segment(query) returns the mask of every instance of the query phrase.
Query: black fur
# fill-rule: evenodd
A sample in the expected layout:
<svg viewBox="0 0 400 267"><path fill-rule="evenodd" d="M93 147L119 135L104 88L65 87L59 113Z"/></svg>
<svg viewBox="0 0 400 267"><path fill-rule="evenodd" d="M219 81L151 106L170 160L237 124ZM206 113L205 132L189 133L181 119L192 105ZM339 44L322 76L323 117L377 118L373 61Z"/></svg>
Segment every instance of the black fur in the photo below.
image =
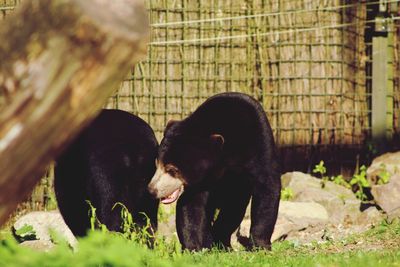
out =
<svg viewBox="0 0 400 267"><path fill-rule="evenodd" d="M185 249L194 250L209 248L214 244L230 247L231 234L237 229L241 222L250 199L252 197L251 216L250 247L270 249L270 239L276 222L281 189L280 172L272 131L264 111L259 103L248 95L237 93L223 93L210 98L200 106L192 115L181 121L170 123L165 131L163 140L160 145L158 158L164 165L169 164L176 166L180 171L186 185L184 193L178 200L176 218L177 230L180 241ZM220 209L217 219L213 221L216 209Z"/></svg>
<svg viewBox="0 0 400 267"><path fill-rule="evenodd" d="M140 213L144 212L149 217L154 231L157 226L157 219L158 201L153 198L146 189L149 182L155 171L155 160L158 144L152 130L148 124L141 119L129 113L118 110L103 110L97 118L85 129L68 149L57 160L55 171L55 190L59 208L66 223L76 236L84 236L90 227L89 214L89 206L85 200L89 200L96 209L97 216L101 223L106 225L109 230L116 231L121 231L121 206L112 209L117 202L121 202L128 208L137 224L143 226L146 222L146 217Z"/></svg>

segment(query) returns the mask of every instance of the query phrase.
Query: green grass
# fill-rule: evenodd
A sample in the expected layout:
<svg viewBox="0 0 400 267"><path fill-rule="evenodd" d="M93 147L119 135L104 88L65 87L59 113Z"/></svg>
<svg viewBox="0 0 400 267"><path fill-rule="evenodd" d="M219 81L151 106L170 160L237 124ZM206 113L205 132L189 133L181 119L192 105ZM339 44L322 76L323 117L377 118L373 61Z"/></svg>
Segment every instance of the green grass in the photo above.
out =
<svg viewBox="0 0 400 267"><path fill-rule="evenodd" d="M319 244L303 245L297 245L288 241L275 243L271 252L262 251L250 252L246 251L224 252L215 250L196 253L180 252L178 244L160 242L153 251L125 239L120 235L96 231L91 233L88 237L80 240L78 250L75 254L66 245L60 244L52 251L48 253L34 251L21 247L13 240L9 238L0 242L0 266L123 266L180 266L184 267L197 266L239 266L243 267L272 266L357 266L365 267L370 266L400 266L400 223L396 222L392 223L385 222L362 234L354 235L344 240Z"/></svg>

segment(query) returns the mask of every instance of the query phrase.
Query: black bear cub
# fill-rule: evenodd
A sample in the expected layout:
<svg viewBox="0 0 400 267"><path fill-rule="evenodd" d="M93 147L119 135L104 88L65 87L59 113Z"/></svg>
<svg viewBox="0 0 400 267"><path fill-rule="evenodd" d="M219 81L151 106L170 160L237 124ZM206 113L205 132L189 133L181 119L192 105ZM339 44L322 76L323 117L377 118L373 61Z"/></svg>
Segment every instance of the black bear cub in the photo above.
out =
<svg viewBox="0 0 400 267"><path fill-rule="evenodd" d="M146 214L150 220L153 229L148 231L155 231L157 224L157 213L159 201L153 198L149 193L147 189L148 184L155 171L155 161L158 144L154 134L149 125L141 119L127 112L119 110L103 110L97 118L89 125L57 160L55 171L55 190L59 208L66 223L76 236L84 236L90 227L89 208L88 200L95 209L97 217L102 224L106 225L109 230L116 231L121 231L121 206L115 204L119 202L126 206L138 226L143 227L146 223Z"/></svg>
<svg viewBox="0 0 400 267"><path fill-rule="evenodd" d="M173 121L167 124L159 149L156 172L149 185L149 191L165 204L171 203L178 199L176 215L176 221L178 237L184 249L197 250L215 245L229 248L231 235L239 226L244 216L246 208L251 197L251 213L250 248L259 248L270 249L271 244L270 239L276 222L281 189L280 172L272 131L264 111L259 103L248 95L237 93L224 93L208 98L192 115L181 121ZM214 219L215 209L219 209L218 217Z"/></svg>

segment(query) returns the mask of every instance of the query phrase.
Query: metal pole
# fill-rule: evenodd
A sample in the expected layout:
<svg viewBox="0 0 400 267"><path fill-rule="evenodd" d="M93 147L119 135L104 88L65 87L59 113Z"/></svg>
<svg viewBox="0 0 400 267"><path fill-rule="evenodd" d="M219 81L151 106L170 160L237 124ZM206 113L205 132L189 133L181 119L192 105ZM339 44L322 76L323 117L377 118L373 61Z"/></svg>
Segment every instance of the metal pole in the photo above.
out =
<svg viewBox="0 0 400 267"><path fill-rule="evenodd" d="M387 1L381 0L379 4L379 11L376 16L375 21L375 28L374 35L372 39L372 137L379 151L383 151L387 142L388 123L387 116L388 108L387 104L388 88L387 89L388 81L388 38L387 19L384 15L387 9L386 2Z"/></svg>

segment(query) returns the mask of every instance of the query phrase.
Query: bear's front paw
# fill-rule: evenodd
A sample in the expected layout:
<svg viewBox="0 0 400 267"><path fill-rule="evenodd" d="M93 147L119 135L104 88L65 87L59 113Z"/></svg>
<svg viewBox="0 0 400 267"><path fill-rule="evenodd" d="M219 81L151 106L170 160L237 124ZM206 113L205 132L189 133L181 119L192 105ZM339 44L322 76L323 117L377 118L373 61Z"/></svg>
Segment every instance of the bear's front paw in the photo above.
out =
<svg viewBox="0 0 400 267"><path fill-rule="evenodd" d="M249 240L250 242L248 249L251 250L266 250L270 251L271 249L271 243L270 241L266 241L261 239L252 239L254 240Z"/></svg>

